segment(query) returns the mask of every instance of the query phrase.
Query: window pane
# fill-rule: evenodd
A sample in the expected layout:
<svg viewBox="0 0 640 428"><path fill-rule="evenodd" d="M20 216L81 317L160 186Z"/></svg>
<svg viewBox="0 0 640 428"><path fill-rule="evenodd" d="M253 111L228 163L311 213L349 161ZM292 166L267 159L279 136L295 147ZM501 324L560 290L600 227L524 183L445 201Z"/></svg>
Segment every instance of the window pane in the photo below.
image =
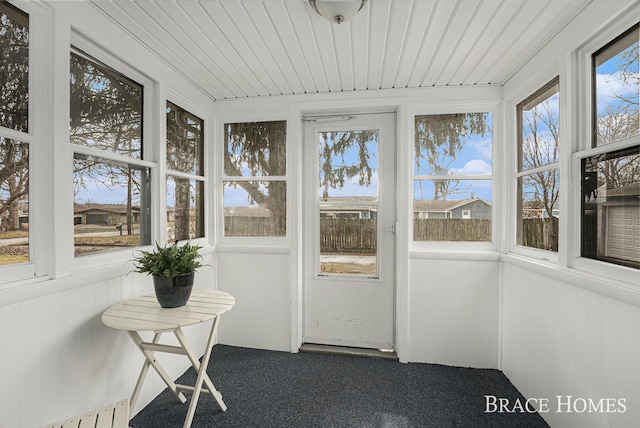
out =
<svg viewBox="0 0 640 428"><path fill-rule="evenodd" d="M559 169L552 169L534 174L526 175L518 179L518 187L520 194L520 207L517 240L517 244L528 247L548 250L558 252L559 199Z"/></svg>
<svg viewBox="0 0 640 428"><path fill-rule="evenodd" d="M70 74L71 91L70 98L70 139L71 143L138 159L142 158L142 109L143 87L104 65L73 52L71 53Z"/></svg>
<svg viewBox="0 0 640 428"><path fill-rule="evenodd" d="M204 211L203 206L204 182L200 181L168 176L167 181L167 233L169 241L193 239L204 236Z"/></svg>
<svg viewBox="0 0 640 428"><path fill-rule="evenodd" d="M413 208L414 220L414 241L491 241L491 180L415 180ZM447 195L446 199L439 196L443 194Z"/></svg>
<svg viewBox="0 0 640 428"><path fill-rule="evenodd" d="M519 122L521 128L519 150L520 159L518 171L524 171L559 162L559 84L557 79L549 85L518 106Z"/></svg>
<svg viewBox="0 0 640 428"><path fill-rule="evenodd" d="M0 265L24 262L29 261L29 148L28 144L0 137Z"/></svg>
<svg viewBox="0 0 640 428"><path fill-rule="evenodd" d="M167 101L167 168L169 169L201 176L204 174L203 169L203 120L182 109Z"/></svg>
<svg viewBox="0 0 640 428"><path fill-rule="evenodd" d="M320 259L320 273L333 274L347 274L377 276L377 205L348 206L344 207L336 204L321 204L319 213Z"/></svg>
<svg viewBox="0 0 640 428"><path fill-rule="evenodd" d="M624 150L583 159L582 164L582 243L581 252L582 256L636 268L640 267L640 145Z"/></svg>
<svg viewBox="0 0 640 428"><path fill-rule="evenodd" d="M286 181L257 181L243 182L224 182L224 236L286 236Z"/></svg>
<svg viewBox="0 0 640 428"><path fill-rule="evenodd" d="M78 255L135 246L151 244L150 231L150 169L79 154L74 154L74 232L75 254Z"/></svg>
<svg viewBox="0 0 640 428"><path fill-rule="evenodd" d="M593 55L594 69L595 102L594 111L595 120L594 124L595 128L594 133L597 137L594 145L599 146L626 139L640 134L639 96L640 90L639 55L640 48L639 41L639 27L637 25Z"/></svg>
<svg viewBox="0 0 640 428"><path fill-rule="evenodd" d="M224 174L227 177L239 176L246 177L279 176L286 176L286 121L272 121L268 122L232 123L224 124L226 145L225 143Z"/></svg>
<svg viewBox="0 0 640 428"><path fill-rule="evenodd" d="M426 115L415 116L414 171L414 175L478 174L492 174L492 113L467 113L463 114Z"/></svg>
<svg viewBox="0 0 640 428"><path fill-rule="evenodd" d="M378 135L377 130L318 132L319 154L319 168L320 180L318 194L321 199L341 197L365 196L378 197Z"/></svg>
<svg viewBox="0 0 640 428"><path fill-rule="evenodd" d="M28 109L29 93L28 89L29 75L29 16L6 2L0 2L0 100L0 126L28 133Z"/></svg>

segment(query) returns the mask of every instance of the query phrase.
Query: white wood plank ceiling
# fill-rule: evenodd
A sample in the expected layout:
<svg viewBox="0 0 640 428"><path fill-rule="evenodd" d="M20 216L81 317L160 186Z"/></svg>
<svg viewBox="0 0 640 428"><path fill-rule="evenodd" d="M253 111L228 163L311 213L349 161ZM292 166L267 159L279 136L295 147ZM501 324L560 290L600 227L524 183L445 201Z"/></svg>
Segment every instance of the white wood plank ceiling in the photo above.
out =
<svg viewBox="0 0 640 428"><path fill-rule="evenodd" d="M591 0L372 0L350 21L339 25L330 23L314 12L305 0L92 0L93 5L160 56L215 100L291 94L359 91L372 89L470 85L502 85Z"/></svg>

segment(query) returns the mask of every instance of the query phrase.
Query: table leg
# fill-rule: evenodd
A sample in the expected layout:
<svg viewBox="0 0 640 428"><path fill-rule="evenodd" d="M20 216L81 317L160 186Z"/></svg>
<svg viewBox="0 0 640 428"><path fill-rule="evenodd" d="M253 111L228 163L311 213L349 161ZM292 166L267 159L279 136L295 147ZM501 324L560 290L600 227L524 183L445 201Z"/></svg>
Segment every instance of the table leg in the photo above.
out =
<svg viewBox="0 0 640 428"><path fill-rule="evenodd" d="M200 373L200 362L196 354L193 350L182 330L179 328L173 331L179 342L182 346L196 371L196 373ZM207 373L205 368L203 379L208 391L216 401L222 411L226 411L226 406L223 401L221 393L216 389Z"/></svg>
<svg viewBox="0 0 640 428"><path fill-rule="evenodd" d="M187 400L183 393L178 390L175 383L156 359L153 351L144 349L142 345L144 342L139 333L135 331L127 331L127 332L137 347L144 356L145 360L131 398L129 407L133 409L138 397L150 365L155 369L158 374L181 402L181 403L185 403ZM152 343L158 343L162 333L155 333Z"/></svg>
<svg viewBox="0 0 640 428"><path fill-rule="evenodd" d="M215 317L213 322L201 364L199 369L197 378L190 405L187 414L183 427L184 428L190 428L192 422L204 379L207 376L206 373L217 330L220 317ZM213 392L215 389L211 390L214 398L220 407L222 411L226 411L226 406L223 402L220 393L216 396Z"/></svg>

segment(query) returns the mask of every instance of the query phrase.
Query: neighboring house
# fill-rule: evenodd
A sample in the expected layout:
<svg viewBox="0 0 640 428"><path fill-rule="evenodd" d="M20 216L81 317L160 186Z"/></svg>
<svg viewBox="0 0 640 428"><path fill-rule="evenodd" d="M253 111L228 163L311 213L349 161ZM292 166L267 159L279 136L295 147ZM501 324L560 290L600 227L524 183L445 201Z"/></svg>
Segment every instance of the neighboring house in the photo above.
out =
<svg viewBox="0 0 640 428"><path fill-rule="evenodd" d="M123 204L80 204L74 206L74 225L82 224L105 225L112 225L123 224L127 222L127 206ZM140 206L133 206L131 209L132 213L133 223L140 223Z"/></svg>
<svg viewBox="0 0 640 428"><path fill-rule="evenodd" d="M608 189L604 186L598 187L597 198L598 210L600 211L599 220L599 231L606 240L603 250L605 254L599 254L599 256L624 260L632 260L640 263L640 247L638 243L640 239L640 183L635 183L623 187Z"/></svg>
<svg viewBox="0 0 640 428"><path fill-rule="evenodd" d="M351 219L377 219L377 197L343 197L323 198L320 202L320 218Z"/></svg>
<svg viewBox="0 0 640 428"><path fill-rule="evenodd" d="M224 216L227 217L233 216L234 217L243 217L262 218L266 218L271 217L271 211L265 207L252 205L253 206L246 206L224 207Z"/></svg>
<svg viewBox="0 0 640 428"><path fill-rule="evenodd" d="M460 200L414 200L414 219L491 219L491 205L480 198L471 198Z"/></svg>

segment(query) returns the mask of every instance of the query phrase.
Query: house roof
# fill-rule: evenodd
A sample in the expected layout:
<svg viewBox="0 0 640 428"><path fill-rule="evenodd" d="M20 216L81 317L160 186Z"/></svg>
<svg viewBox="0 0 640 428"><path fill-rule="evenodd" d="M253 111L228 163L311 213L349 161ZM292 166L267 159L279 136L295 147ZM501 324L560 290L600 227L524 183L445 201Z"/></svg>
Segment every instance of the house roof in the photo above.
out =
<svg viewBox="0 0 640 428"><path fill-rule="evenodd" d="M480 198L467 198L469 199L457 200L414 200L414 212L444 212L451 211L457 208L479 201L487 205L491 205Z"/></svg>
<svg viewBox="0 0 640 428"><path fill-rule="evenodd" d="M90 204L74 204L74 213L79 214L90 212L98 212L96 211L118 214L126 214L127 210L127 206L123 204L97 204L94 203ZM132 206L132 211L137 212L141 211L139 206Z"/></svg>
<svg viewBox="0 0 640 428"><path fill-rule="evenodd" d="M448 0L372 0L350 21L340 24L330 23L312 10L307 0L258 1L254 0L138 1L93 0L89 2L57 2L60 9L90 7L96 16L105 16L162 58L164 62L215 100L222 100L283 95L357 91L380 89L502 85L571 21L591 0L556 0L543 2L527 0L461 2Z"/></svg>

